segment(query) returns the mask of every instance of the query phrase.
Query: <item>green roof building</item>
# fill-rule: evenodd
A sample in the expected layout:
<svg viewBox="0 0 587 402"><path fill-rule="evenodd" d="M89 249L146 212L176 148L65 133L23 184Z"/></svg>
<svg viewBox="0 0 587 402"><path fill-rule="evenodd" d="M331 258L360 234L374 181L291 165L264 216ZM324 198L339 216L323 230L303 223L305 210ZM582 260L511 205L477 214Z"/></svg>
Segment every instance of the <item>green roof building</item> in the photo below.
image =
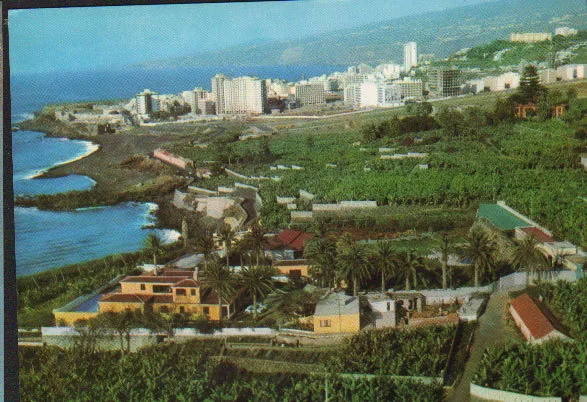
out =
<svg viewBox="0 0 587 402"><path fill-rule="evenodd" d="M515 215L499 204L481 204L478 209L477 216L478 219L485 218L496 227L504 231L511 231L518 227L529 227L533 225Z"/></svg>

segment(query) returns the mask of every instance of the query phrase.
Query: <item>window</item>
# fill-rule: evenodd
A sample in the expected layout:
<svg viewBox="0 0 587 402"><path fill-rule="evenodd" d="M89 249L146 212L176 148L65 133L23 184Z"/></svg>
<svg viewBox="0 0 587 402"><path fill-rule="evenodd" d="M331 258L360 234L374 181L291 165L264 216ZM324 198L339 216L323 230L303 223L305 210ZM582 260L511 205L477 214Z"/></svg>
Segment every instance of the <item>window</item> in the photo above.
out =
<svg viewBox="0 0 587 402"><path fill-rule="evenodd" d="M195 289L191 289L191 295L194 296L196 295L196 290Z"/></svg>
<svg viewBox="0 0 587 402"><path fill-rule="evenodd" d="M331 327L331 320L320 320L320 327Z"/></svg>
<svg viewBox="0 0 587 402"><path fill-rule="evenodd" d="M144 291L145 289L146 291L146 285L144 284L140 284L140 290Z"/></svg>
<svg viewBox="0 0 587 402"><path fill-rule="evenodd" d="M299 279L301 276L302 271L298 269L291 269L289 273L290 277L295 279Z"/></svg>
<svg viewBox="0 0 587 402"><path fill-rule="evenodd" d="M181 296L186 296L186 289L176 289L176 295Z"/></svg>
<svg viewBox="0 0 587 402"><path fill-rule="evenodd" d="M160 312L163 313L168 313L169 311L169 310L168 306L161 306L160 308Z"/></svg>
<svg viewBox="0 0 587 402"><path fill-rule="evenodd" d="M180 306L180 313L183 314L185 313L185 308L184 306Z"/></svg>
<svg viewBox="0 0 587 402"><path fill-rule="evenodd" d="M208 315L209 315L209 307L204 307L203 310L203 314Z"/></svg>
<svg viewBox="0 0 587 402"><path fill-rule="evenodd" d="M169 293L171 289L170 288L169 286L158 285L154 285L153 288L153 293Z"/></svg>

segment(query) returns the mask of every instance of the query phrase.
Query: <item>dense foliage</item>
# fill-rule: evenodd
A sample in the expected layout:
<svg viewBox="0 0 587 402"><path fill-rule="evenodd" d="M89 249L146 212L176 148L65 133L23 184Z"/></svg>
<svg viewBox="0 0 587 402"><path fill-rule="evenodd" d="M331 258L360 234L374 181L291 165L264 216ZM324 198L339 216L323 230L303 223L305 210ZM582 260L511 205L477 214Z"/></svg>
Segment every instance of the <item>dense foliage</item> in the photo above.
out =
<svg viewBox="0 0 587 402"><path fill-rule="evenodd" d="M398 400L416 400L439 401L444 398L441 384L425 385L408 381L385 378L343 378L333 375L326 378L320 375L272 374L254 374L240 368L226 360L219 361L209 359L220 350L220 342L209 341L194 341L183 344L172 344L144 349L136 353L122 356L116 352L99 352L92 355L80 355L76 350L64 351L54 348L32 349L22 348L19 353L20 367L20 391L22 401L42 400L46 401L83 400L107 401L116 400L186 400L291 401L311 401L324 399L327 393L331 401Z"/></svg>
<svg viewBox="0 0 587 402"><path fill-rule="evenodd" d="M440 376L446 364L452 340L455 334L456 327L452 325L417 328L406 330L386 329L362 332L347 340L338 356L329 363L329 368L335 372L358 373L423 376Z"/></svg>
<svg viewBox="0 0 587 402"><path fill-rule="evenodd" d="M150 261L149 255L141 252L119 254L92 261L84 262L27 276L17 278L16 282L18 297L18 314L19 326L34 326L51 325L53 318L51 311L54 308L60 307L77 297L87 294L99 287L104 285L117 276L131 274L136 271L137 264ZM160 263L174 259L184 251L178 244L163 246L164 253L159 259Z"/></svg>
<svg viewBox="0 0 587 402"><path fill-rule="evenodd" d="M579 163L585 144L581 126L587 106L581 99L573 99L573 93L561 95L569 100L569 111L564 120L552 119L513 123L513 102L502 98L488 114L476 109L462 112L451 110L449 114L462 115L464 124L451 125L451 119L446 119L443 129L378 138L367 144L362 144L360 128L332 129L321 125L305 130L313 141L300 141L300 132L272 137L268 144L276 164L303 166L304 170L270 170L269 163L249 161L246 157L257 152L265 144L258 140L241 141L230 144L235 157L230 165L232 169L247 175L279 176L281 181L252 181L248 183L259 187L264 203L262 214L263 223L274 229L288 222L289 214L285 207L275 204L275 196L297 196L300 188L317 195L315 202L336 202L344 200L374 200L383 206L405 206L423 214L434 207L474 208L480 203L501 199L554 232L555 236L580 244L587 242L583 228L587 225L585 213L585 191L584 174ZM172 150L187 157L203 159L213 159L211 151L176 142ZM379 147L393 147L392 153L423 152L428 154L427 158L390 160L380 159ZM221 174L199 185L211 188L221 185L234 185L235 179ZM375 222L384 226L384 218L365 218L363 224L367 227ZM389 117L377 122L378 132L388 128ZM442 222L456 222L458 218L446 216ZM336 217L341 220L358 219L359 215L352 217ZM309 208L300 200L298 210ZM418 164L428 164L428 169L420 169ZM556 95L555 89L549 94Z"/></svg>
<svg viewBox="0 0 587 402"><path fill-rule="evenodd" d="M487 387L531 395L544 396L560 396L566 398L578 398L578 396L587 394L587 344L556 341L550 341L542 345L516 344L503 347L491 347L486 350L478 369L473 379L473 383Z"/></svg>
<svg viewBox="0 0 587 402"><path fill-rule="evenodd" d="M557 316L561 317L564 324L570 329L572 337L584 342L587 341L587 278L583 278L575 283L560 281L555 284L546 282L538 284L538 292L553 310L557 312Z"/></svg>

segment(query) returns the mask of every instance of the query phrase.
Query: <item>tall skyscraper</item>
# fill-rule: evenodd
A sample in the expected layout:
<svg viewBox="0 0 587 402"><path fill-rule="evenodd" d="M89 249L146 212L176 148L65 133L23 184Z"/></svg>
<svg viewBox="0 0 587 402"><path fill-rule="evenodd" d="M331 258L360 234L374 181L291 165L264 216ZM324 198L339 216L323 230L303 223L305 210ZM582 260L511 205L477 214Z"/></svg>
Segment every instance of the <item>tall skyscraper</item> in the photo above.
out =
<svg viewBox="0 0 587 402"><path fill-rule="evenodd" d="M153 112L158 110L157 106L158 104L153 97L159 94L149 91L151 90L145 89L143 92L136 95L136 110L138 115L145 116L150 114Z"/></svg>
<svg viewBox="0 0 587 402"><path fill-rule="evenodd" d="M409 71L413 66L414 68L417 64L417 46L416 42L409 42L404 45L404 66L406 71Z"/></svg>
<svg viewBox="0 0 587 402"><path fill-rule="evenodd" d="M264 113L266 109L267 95L266 85L265 81L250 77L242 77L230 79L220 74L212 78L212 91L215 96L216 102L216 114L260 114Z"/></svg>

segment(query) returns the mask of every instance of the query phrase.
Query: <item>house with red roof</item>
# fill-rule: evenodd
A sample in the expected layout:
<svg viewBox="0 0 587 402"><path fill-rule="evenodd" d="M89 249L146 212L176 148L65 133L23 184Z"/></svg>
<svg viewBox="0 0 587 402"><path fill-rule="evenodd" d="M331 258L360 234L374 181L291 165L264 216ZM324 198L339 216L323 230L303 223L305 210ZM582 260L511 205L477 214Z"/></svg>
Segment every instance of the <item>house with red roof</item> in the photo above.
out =
<svg viewBox="0 0 587 402"><path fill-rule="evenodd" d="M109 312L136 311L151 311L159 313L176 313L190 315L203 315L212 320L219 320L220 312L218 301L218 296L215 292L203 289L193 270L185 270L165 269L158 276L151 273L135 276L127 276L120 281L120 291L104 294L98 302L99 306L99 313ZM240 306L238 294L229 300L222 300L222 318L232 316Z"/></svg>
<svg viewBox="0 0 587 402"><path fill-rule="evenodd" d="M302 258L305 245L307 241L314 236L310 233L289 229L285 229L272 239L269 241L268 250L274 260L289 260Z"/></svg>
<svg viewBox="0 0 587 402"><path fill-rule="evenodd" d="M551 314L543 303L534 300L526 293L524 293L511 302L510 307L510 312L520 330L529 343L534 343L539 344L552 339L571 340L564 332L564 330L556 318Z"/></svg>

